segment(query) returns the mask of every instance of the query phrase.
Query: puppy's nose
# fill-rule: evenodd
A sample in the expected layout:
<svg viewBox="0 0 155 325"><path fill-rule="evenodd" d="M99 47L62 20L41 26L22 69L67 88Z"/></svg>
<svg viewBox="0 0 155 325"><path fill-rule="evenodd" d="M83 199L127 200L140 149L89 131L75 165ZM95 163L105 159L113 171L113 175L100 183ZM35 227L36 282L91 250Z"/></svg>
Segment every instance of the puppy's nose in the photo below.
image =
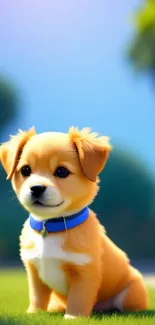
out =
<svg viewBox="0 0 155 325"><path fill-rule="evenodd" d="M39 185L34 185L36 186L32 186L30 189L33 196L33 197L37 199L38 198L42 195L46 188L45 186Z"/></svg>

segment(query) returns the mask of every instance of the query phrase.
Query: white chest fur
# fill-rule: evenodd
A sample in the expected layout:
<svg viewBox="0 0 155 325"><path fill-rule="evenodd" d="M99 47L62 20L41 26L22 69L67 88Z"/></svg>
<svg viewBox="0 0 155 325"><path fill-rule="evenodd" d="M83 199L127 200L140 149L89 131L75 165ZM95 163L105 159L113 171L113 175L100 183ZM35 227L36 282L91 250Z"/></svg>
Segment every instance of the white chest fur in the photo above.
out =
<svg viewBox="0 0 155 325"><path fill-rule="evenodd" d="M60 235L56 234L49 235L45 238L38 234L32 231L31 233L32 237L31 239L35 243L34 247L30 249L22 248L21 253L22 260L29 260L33 263L37 270L40 277L43 281L45 283L52 289L61 294L67 295L68 289L65 273L62 268L62 263L67 262L72 263L78 265L84 265L91 262L91 258L89 255L82 253L77 253L65 251L63 248L64 239L64 235Z"/></svg>

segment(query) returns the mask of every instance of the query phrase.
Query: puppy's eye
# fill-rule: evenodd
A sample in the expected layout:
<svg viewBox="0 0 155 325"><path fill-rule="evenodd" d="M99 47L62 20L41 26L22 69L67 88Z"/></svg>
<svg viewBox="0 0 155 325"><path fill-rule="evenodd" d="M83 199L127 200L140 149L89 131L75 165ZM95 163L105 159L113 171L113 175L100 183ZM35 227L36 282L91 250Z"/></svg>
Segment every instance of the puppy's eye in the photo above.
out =
<svg viewBox="0 0 155 325"><path fill-rule="evenodd" d="M64 167L61 166L57 168L54 174L56 177L62 178L66 178L70 173L68 169Z"/></svg>
<svg viewBox="0 0 155 325"><path fill-rule="evenodd" d="M30 176L31 172L31 167L30 169L29 165L26 165L22 167L21 170L21 174L25 177L26 177Z"/></svg>

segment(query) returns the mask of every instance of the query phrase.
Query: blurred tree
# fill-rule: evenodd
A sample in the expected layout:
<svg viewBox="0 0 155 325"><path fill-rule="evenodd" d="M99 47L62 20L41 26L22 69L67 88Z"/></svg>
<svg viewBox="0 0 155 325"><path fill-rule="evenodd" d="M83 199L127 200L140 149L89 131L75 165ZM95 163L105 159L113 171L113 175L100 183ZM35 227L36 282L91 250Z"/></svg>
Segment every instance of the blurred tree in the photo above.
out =
<svg viewBox="0 0 155 325"><path fill-rule="evenodd" d="M0 205L2 209L0 215L0 261L4 255L7 259L9 256L8 254L9 250L7 246L8 244L9 248L12 244L14 249L14 254L19 255L17 250L15 252L16 240L12 239L10 242L9 234L15 234L13 221L14 219L12 214L16 212L16 208L13 204L13 213L11 209L12 207L7 199L11 195L13 195L10 182L6 182L5 172L0 165L0 180L1 184L0 189ZM5 127L9 124L9 122L14 120L18 113L18 99L16 90L12 84L6 79L4 77L0 77L0 136L4 131ZM4 210L7 205L8 210ZM14 257L11 258L14 259ZM18 225L17 228L18 230Z"/></svg>
<svg viewBox="0 0 155 325"><path fill-rule="evenodd" d="M2 77L0 77L0 132L3 132L4 127L13 119L15 118L17 114L17 110L18 100L16 91L13 85L4 78Z"/></svg>
<svg viewBox="0 0 155 325"><path fill-rule="evenodd" d="M147 73L153 81L155 78L155 0L144 0L142 5L137 11L134 16L135 30L135 34L128 48L128 56L129 60L133 65L136 70Z"/></svg>
<svg viewBox="0 0 155 325"><path fill-rule="evenodd" d="M92 207L98 214L99 219L105 227L110 238L128 253L130 258L134 259L143 258L154 258L155 254L154 236L155 222L155 183L152 177L144 166L133 157L126 153L119 151L113 151L105 168L101 174L100 191L93 204Z"/></svg>
<svg viewBox="0 0 155 325"><path fill-rule="evenodd" d="M0 167L0 172L1 186L2 190L0 193L0 203L1 207L0 212L0 262L4 262L8 261L10 262L19 261L19 237L23 224L26 219L27 215L26 211L21 207L12 188L10 181L6 181L6 174L1 165Z"/></svg>

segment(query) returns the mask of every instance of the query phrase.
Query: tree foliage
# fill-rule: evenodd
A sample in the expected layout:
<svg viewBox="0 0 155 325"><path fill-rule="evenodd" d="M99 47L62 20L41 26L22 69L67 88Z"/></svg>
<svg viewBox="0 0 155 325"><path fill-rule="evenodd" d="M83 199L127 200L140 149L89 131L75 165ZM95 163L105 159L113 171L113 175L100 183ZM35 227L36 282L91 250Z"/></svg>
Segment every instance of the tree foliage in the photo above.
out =
<svg viewBox="0 0 155 325"><path fill-rule="evenodd" d="M9 201L8 202L7 197L11 192L10 193L11 188L10 184L7 183L5 179L5 175L4 171L0 165L0 179L1 183L0 192L0 203L2 206L2 210L3 212L1 212L0 216L3 220L0 221L0 224L4 222L4 226L0 231L0 257L6 254L6 259L8 256L8 251L6 247L11 244L17 241L15 240L17 239L10 241L10 237L7 237L8 231L10 235L14 235L14 228L12 228L12 217L11 215ZM5 78L1 76L0 77L0 135L3 133L4 129L10 122L14 120L18 113L18 98L16 90L13 84ZM9 214L5 213L5 208L8 208L9 209L8 213ZM15 205L15 209L13 205L13 211L16 211L16 207ZM14 254L18 256L18 252L14 252ZM11 258L14 259L14 257Z"/></svg>
<svg viewBox="0 0 155 325"><path fill-rule="evenodd" d="M126 251L131 259L148 258L152 258L155 253L154 238L155 216L155 183L153 178L143 164L134 157L130 156L128 153L119 151L112 152L112 153L108 162L105 168L101 174L101 180L100 184L101 186L99 194L93 204L93 208L98 214L99 219L106 228L108 234L115 243Z"/></svg>
<svg viewBox="0 0 155 325"><path fill-rule="evenodd" d="M134 16L134 35L128 48L128 57L130 61L136 70L147 73L153 80L155 77L155 0L144 0L140 8L136 12Z"/></svg>
<svg viewBox="0 0 155 325"><path fill-rule="evenodd" d="M17 112L18 100L16 91L13 85L4 78L2 77L0 77L0 132L2 132L3 128L13 119L16 117Z"/></svg>

